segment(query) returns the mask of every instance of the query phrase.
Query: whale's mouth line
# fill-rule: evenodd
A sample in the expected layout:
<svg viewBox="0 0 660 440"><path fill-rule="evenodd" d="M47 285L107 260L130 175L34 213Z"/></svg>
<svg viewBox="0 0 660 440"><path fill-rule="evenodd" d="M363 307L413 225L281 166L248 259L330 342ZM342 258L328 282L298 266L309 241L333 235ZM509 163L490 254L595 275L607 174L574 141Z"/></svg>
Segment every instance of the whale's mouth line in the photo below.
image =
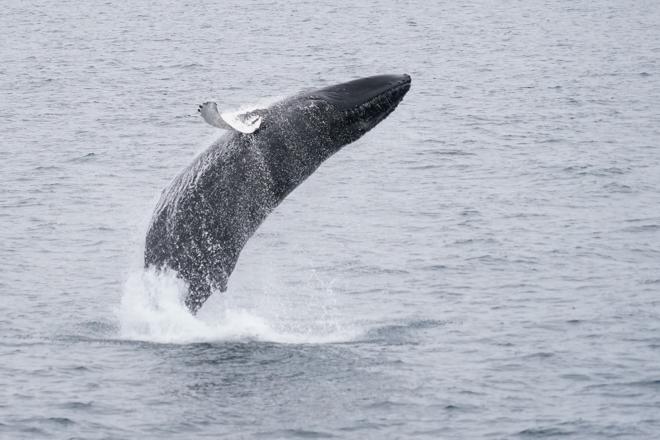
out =
<svg viewBox="0 0 660 440"><path fill-rule="evenodd" d="M408 78L393 85L393 86L377 95L354 107L345 111L347 113L352 113L361 110L367 110L376 105L388 104L391 103L393 97L397 96L402 99L403 95L401 92L405 90L404 94L410 87L410 79Z"/></svg>
<svg viewBox="0 0 660 440"><path fill-rule="evenodd" d="M386 118L396 107L405 94L409 89L411 84L411 80L409 77L395 84L391 87L362 103L350 109L344 111L344 115L351 116L360 114L371 113L373 110L380 111L375 122L379 122Z"/></svg>

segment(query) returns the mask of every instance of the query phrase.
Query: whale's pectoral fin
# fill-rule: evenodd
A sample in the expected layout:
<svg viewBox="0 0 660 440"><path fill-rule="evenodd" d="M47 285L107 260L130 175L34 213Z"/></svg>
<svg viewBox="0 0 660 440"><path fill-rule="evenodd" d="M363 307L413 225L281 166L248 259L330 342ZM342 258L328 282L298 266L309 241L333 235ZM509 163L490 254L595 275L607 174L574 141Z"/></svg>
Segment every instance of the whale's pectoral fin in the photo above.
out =
<svg viewBox="0 0 660 440"><path fill-rule="evenodd" d="M225 122L221 116L218 110L216 102L205 102L199 106L198 111L201 115L204 120L209 124L216 127L228 130L233 128Z"/></svg>
<svg viewBox="0 0 660 440"><path fill-rule="evenodd" d="M261 116L256 111L242 112L226 112L219 114L223 121L233 129L240 132L248 134L256 131L260 127L262 120Z"/></svg>
<svg viewBox="0 0 660 440"><path fill-rule="evenodd" d="M262 120L261 116L256 111L240 112L242 111L232 112L227 112L219 113L216 102L206 102L199 106L198 110L205 121L211 125L220 128L228 130L233 130L248 134L254 132L260 127Z"/></svg>

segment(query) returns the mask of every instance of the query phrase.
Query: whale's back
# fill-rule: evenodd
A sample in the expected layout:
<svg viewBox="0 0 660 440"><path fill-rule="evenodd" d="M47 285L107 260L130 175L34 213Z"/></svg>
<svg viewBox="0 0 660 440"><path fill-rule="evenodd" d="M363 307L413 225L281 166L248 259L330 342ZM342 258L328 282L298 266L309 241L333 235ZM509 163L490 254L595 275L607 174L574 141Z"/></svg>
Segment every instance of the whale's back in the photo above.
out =
<svg viewBox="0 0 660 440"><path fill-rule="evenodd" d="M160 269L168 268L175 271L190 284L192 309L196 310L210 294L213 289L226 290L227 280L234 268L241 250L249 238L276 205L269 169L265 166L260 150L252 138L233 133L222 138L201 154L173 180L163 192L157 205L146 237L145 250L145 266L153 266Z"/></svg>

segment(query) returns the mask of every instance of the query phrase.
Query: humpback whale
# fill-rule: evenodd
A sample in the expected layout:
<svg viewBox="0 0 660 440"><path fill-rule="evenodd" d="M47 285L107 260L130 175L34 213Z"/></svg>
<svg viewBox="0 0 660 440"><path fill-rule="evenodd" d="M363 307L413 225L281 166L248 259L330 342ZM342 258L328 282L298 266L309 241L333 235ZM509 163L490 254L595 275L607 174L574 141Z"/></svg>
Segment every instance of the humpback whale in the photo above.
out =
<svg viewBox="0 0 660 440"><path fill-rule="evenodd" d="M196 157L163 191L155 209L146 237L144 257L145 267L174 270L189 286L183 302L194 315L214 290L226 291L228 280L246 243L270 212L329 157L373 128L395 109L411 86L411 78L407 75L380 75L355 80L295 95L262 109L257 109L239 118L218 112L216 103L206 103L199 107L202 117L211 124L229 130L206 150Z"/></svg>

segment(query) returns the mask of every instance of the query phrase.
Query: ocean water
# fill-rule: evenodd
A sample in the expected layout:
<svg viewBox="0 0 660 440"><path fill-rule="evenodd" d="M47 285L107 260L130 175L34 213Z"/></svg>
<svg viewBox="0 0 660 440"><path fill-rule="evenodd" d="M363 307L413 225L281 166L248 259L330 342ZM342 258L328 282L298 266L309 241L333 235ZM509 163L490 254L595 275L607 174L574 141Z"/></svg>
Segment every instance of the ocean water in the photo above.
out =
<svg viewBox="0 0 660 440"><path fill-rule="evenodd" d="M376 438L659 438L660 424L660 3L652 1L336 1L24 2L4 0L0 16L0 439L60 438ZM172 276L142 270L143 236L159 193L175 174L221 134L196 115L197 104L214 99L229 109L359 77L383 73L410 73L413 87L397 110L374 130L330 159L268 218L245 248L225 294L212 297L195 319L180 306L181 284Z"/></svg>

